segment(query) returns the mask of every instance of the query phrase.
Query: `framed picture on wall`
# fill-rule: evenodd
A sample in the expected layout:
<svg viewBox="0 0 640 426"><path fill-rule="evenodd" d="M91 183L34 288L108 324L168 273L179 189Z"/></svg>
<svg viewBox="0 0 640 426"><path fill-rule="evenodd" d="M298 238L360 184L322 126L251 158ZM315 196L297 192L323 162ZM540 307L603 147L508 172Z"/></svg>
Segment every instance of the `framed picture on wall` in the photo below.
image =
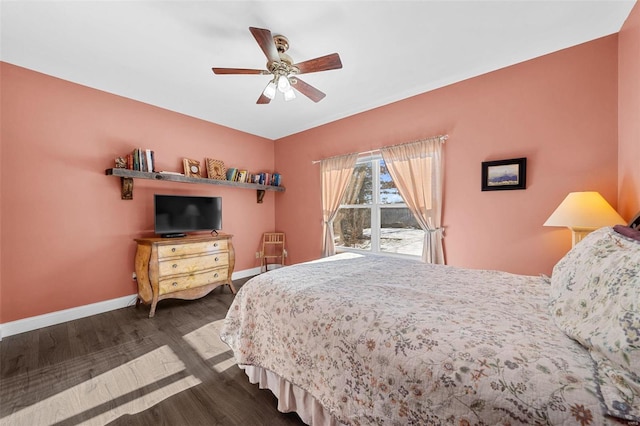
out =
<svg viewBox="0 0 640 426"><path fill-rule="evenodd" d="M481 187L482 191L505 190L526 189L526 158L517 158L504 160L482 162L482 183Z"/></svg>

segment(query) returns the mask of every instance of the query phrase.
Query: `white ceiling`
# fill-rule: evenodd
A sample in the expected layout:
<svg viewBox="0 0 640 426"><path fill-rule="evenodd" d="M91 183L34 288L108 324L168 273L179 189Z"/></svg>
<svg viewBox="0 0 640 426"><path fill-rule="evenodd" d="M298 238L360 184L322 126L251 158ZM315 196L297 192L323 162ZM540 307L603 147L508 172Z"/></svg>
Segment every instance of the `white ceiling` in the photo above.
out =
<svg viewBox="0 0 640 426"><path fill-rule="evenodd" d="M471 77L617 32L633 7L635 1L294 1L1 1L1 60L77 83L271 139L276 139ZM265 69L267 60L249 31L250 26L268 29L289 39L289 54L296 63L338 51L344 68L305 75L304 80L328 95L317 104L300 94L294 101L286 102L280 96L267 105L257 105L256 101L269 80L267 75L214 75L210 67L252 68Z"/></svg>

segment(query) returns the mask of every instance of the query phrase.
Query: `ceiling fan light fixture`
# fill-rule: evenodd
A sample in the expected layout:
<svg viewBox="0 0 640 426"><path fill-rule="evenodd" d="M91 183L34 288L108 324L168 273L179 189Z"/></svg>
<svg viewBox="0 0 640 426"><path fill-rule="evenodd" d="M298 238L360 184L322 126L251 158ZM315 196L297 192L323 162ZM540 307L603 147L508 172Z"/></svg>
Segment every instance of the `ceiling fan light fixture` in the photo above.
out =
<svg viewBox="0 0 640 426"><path fill-rule="evenodd" d="M291 90L291 85L289 80L287 76L283 75L281 75L278 79L277 85L278 89L281 93L285 93L290 90Z"/></svg>
<svg viewBox="0 0 640 426"><path fill-rule="evenodd" d="M276 85L272 79L265 88L263 92L263 95L272 100L275 98L276 92Z"/></svg>
<svg viewBox="0 0 640 426"><path fill-rule="evenodd" d="M288 87L290 88L283 93L285 102L286 101L289 101L295 99L296 97L294 90L290 87Z"/></svg>

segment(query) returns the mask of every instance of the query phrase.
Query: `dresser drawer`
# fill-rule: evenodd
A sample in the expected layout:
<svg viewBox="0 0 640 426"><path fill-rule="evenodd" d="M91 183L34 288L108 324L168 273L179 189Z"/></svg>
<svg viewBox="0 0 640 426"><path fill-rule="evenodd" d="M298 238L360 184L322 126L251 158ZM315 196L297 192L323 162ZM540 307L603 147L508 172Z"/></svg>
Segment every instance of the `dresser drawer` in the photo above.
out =
<svg viewBox="0 0 640 426"><path fill-rule="evenodd" d="M228 250L228 240L216 240L214 241L197 242L186 244L162 245L158 246L158 259L161 260L167 258L187 256L191 256L206 253L215 253Z"/></svg>
<svg viewBox="0 0 640 426"><path fill-rule="evenodd" d="M199 256L168 259L159 262L159 277L165 277L169 275L178 275L188 273L192 273L222 267L228 267L229 257L228 252L219 252L219 253L203 255Z"/></svg>
<svg viewBox="0 0 640 426"><path fill-rule="evenodd" d="M227 267L186 275L163 278L159 279L159 295L195 288L215 282L227 280L228 272Z"/></svg>

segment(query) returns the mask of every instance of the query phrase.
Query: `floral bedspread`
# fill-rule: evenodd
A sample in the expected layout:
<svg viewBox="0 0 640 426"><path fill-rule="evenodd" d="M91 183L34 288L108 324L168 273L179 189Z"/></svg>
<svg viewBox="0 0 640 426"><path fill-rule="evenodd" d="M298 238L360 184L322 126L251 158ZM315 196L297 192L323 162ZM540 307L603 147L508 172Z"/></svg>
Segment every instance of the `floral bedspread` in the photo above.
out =
<svg viewBox="0 0 640 426"><path fill-rule="evenodd" d="M516 275L501 272L430 265L410 260L370 255L341 254L323 260L281 268L255 277L242 287L231 306L221 332L221 339L232 348L238 364L258 366L272 371L308 392L341 422L353 425L504 425L511 424L584 425L617 424L618 420L605 416L599 402L593 377L593 363L587 351L557 328L548 312L549 283L546 278Z"/></svg>
<svg viewBox="0 0 640 426"><path fill-rule="evenodd" d="M640 241L625 236L616 231L631 233L624 226L602 228L589 234L555 265L551 280L549 309L555 323L566 335L570 336L587 348L595 362L599 386L599 394L608 414L640 424Z"/></svg>

